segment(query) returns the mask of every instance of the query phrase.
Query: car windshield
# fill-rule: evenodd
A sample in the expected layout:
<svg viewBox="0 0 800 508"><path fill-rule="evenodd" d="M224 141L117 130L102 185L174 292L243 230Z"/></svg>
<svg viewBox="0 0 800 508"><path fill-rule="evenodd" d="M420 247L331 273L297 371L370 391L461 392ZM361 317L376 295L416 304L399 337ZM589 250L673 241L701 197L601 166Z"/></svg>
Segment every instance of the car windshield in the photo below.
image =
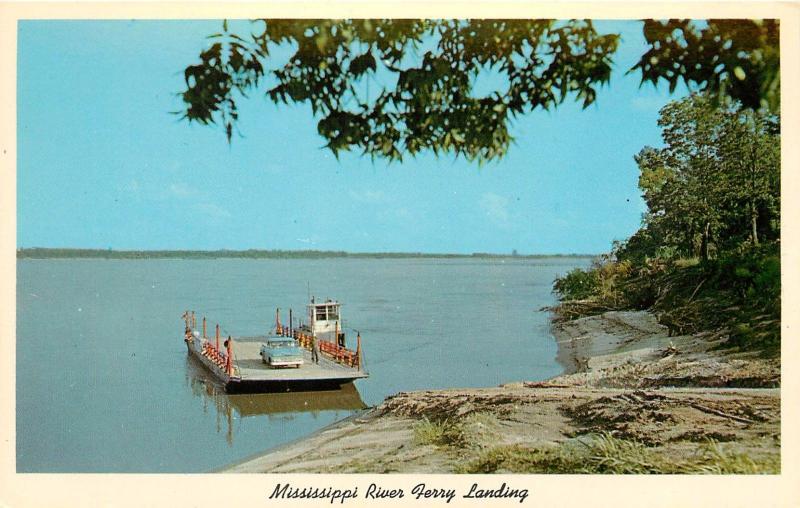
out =
<svg viewBox="0 0 800 508"><path fill-rule="evenodd" d="M282 341L271 341L268 343L269 347L274 348L279 348L292 347L296 346L296 344L294 340L286 340Z"/></svg>

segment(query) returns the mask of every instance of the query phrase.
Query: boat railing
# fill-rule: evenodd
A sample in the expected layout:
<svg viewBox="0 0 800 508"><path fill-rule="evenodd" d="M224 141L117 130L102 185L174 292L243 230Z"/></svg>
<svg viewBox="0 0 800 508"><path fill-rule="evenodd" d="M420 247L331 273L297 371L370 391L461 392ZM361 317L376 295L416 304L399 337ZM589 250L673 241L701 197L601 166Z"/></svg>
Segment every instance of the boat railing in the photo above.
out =
<svg viewBox="0 0 800 508"><path fill-rule="evenodd" d="M215 341L213 342L207 337L207 322L204 316L202 322L202 344L200 353L209 360L221 370L232 376L237 369L232 358L228 358L229 354L220 347L220 326L216 325ZM361 369L362 364L361 349L361 339L360 332L357 336L357 349L354 351L331 341L317 339L319 352L328 358L344 366ZM276 323L276 331L278 335L285 337L294 337L300 346L308 350L312 350L314 338L309 334L297 329L293 329L280 323L279 314ZM197 327L196 315L194 311L187 311L183 314L186 324L185 340L191 340Z"/></svg>
<svg viewBox="0 0 800 508"><path fill-rule="evenodd" d="M328 358L340 364L353 368L360 368L360 351L354 351L339 345L333 342L317 339L319 351ZM298 344L309 351L313 348L313 336L296 329L292 331L285 325L279 328L279 334L286 337L292 337L297 340ZM358 340L360 346L360 334Z"/></svg>
<svg viewBox="0 0 800 508"><path fill-rule="evenodd" d="M220 328L219 324L216 325L215 334L215 340L213 343L207 335L207 320L203 316L202 321L201 347L200 354L209 360L221 370L232 376L238 368L233 363L233 358L228 359L228 353L220 348ZM197 327L197 323L195 311L186 311L183 316L186 322L186 341L191 340Z"/></svg>
<svg viewBox="0 0 800 508"><path fill-rule="evenodd" d="M227 356L225 352L218 349L215 344L207 340L204 340L201 353L205 356L221 369L225 370L226 365L227 361Z"/></svg>

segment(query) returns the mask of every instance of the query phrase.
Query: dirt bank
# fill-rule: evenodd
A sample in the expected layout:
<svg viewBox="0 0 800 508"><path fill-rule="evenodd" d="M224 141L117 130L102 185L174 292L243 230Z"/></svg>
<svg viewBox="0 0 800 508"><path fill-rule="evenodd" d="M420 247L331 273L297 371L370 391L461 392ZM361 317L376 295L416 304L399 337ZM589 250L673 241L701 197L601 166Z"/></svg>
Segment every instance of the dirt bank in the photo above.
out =
<svg viewBox="0 0 800 508"><path fill-rule="evenodd" d="M224 472L401 472L406 473L495 472L779 472L780 462L780 366L777 360L718 349L722 337L702 336L672 337L646 312L614 312L559 324L554 334L559 344L559 359L568 373L544 382L517 382L493 388L440 390L397 394L364 414L318 432L308 438L228 468Z"/></svg>
<svg viewBox="0 0 800 508"><path fill-rule="evenodd" d="M557 384L604 387L641 388L668 386L705 387L740 387L763 388L780 386L780 358L762 358L757 352L741 352L724 348L724 335L720 333L706 333L669 337L666 327L659 325L652 314L640 311L615 312L559 323L553 331L558 343L558 359L568 373L557 378Z"/></svg>

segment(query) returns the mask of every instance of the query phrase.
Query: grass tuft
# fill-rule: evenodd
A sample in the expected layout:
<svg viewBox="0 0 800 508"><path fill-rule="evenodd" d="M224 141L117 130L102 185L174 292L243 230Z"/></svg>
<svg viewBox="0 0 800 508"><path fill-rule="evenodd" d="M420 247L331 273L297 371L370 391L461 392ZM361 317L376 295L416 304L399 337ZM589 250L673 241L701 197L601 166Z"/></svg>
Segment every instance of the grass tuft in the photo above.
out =
<svg viewBox="0 0 800 508"><path fill-rule="evenodd" d="M482 474L503 472L508 473L604 474L776 474L780 472L780 458L777 453L755 459L743 453L732 452L713 440L700 445L696 456L688 460L677 462L655 449L647 447L638 442L616 438L608 434L601 434L584 439L569 441L553 448L535 449L519 445L500 446L484 451L477 458L458 467L456 473Z"/></svg>
<svg viewBox="0 0 800 508"><path fill-rule="evenodd" d="M414 443L423 445L450 446L461 446L465 444L466 439L462 425L449 419L432 421L425 417L422 420L414 424L413 428L414 434Z"/></svg>
<svg viewBox="0 0 800 508"><path fill-rule="evenodd" d="M729 450L726 446L715 441L711 440L702 445L698 459L694 461L692 469L684 472L691 473L718 474L779 474L781 470L780 454L770 454L757 460L746 454Z"/></svg>

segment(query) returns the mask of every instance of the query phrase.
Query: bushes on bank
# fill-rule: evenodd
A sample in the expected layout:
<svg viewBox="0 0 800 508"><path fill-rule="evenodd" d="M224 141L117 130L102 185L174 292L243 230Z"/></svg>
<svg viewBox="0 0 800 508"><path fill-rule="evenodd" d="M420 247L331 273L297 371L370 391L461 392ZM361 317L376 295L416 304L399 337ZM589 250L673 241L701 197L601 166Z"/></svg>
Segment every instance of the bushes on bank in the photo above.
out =
<svg viewBox="0 0 800 508"><path fill-rule="evenodd" d="M594 295L597 289L599 280L596 271L592 270L585 271L579 268L576 268L562 277L555 280L554 285L554 291L564 300L581 300L589 298Z"/></svg>
<svg viewBox="0 0 800 508"><path fill-rule="evenodd" d="M638 265L627 260L619 261L607 258L599 260L586 270L575 269L554 282L554 291L562 302L557 309L564 320L605 312L609 310L648 309L654 312L661 323L668 327L670 333L678 335L703 331L726 331L730 337L729 345L749 350L760 350L772 353L778 352L780 344L780 267L779 244L775 242L766 245L741 247L734 252L723 253L719 258L704 261L675 259L646 258Z"/></svg>

